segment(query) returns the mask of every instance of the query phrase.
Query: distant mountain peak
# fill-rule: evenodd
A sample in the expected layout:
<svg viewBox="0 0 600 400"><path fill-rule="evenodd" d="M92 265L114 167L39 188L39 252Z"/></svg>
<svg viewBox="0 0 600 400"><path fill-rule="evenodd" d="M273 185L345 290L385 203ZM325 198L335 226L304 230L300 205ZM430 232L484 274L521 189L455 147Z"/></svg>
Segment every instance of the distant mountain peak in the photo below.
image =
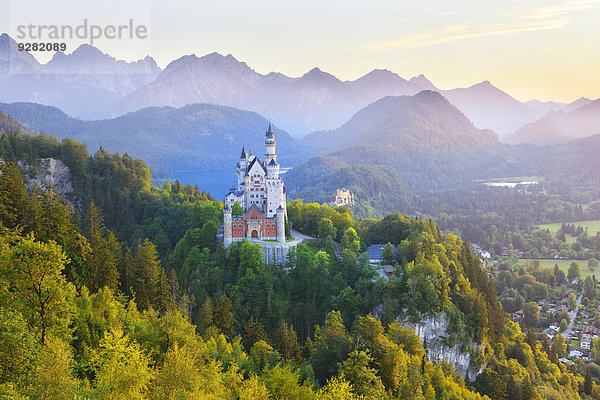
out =
<svg viewBox="0 0 600 400"><path fill-rule="evenodd" d="M432 90L422 90L413 97L416 100L425 100L429 101L434 100L441 100L445 102L447 102L447 101L438 91Z"/></svg>
<svg viewBox="0 0 600 400"><path fill-rule="evenodd" d="M419 76L413 77L409 80L409 83L411 83L417 86L422 89L427 90L431 90L436 91L439 89L432 83L426 78L424 74L420 74Z"/></svg>
<svg viewBox="0 0 600 400"><path fill-rule="evenodd" d="M33 55L26 51L19 51L17 42L7 34L5 33L0 35L0 61L10 61L11 65L12 73L28 73L37 72L41 69L41 65Z"/></svg>
<svg viewBox="0 0 600 400"><path fill-rule="evenodd" d="M75 55L88 56L109 56L100 50L94 46L86 43L79 45L79 47L71 54Z"/></svg>
<svg viewBox="0 0 600 400"><path fill-rule="evenodd" d="M249 68L245 62L242 62L236 59L232 54L228 54L225 56L217 52L213 52L203 56L199 58L194 56L196 59L189 59L192 61L198 61L215 65L221 65L225 64L234 65L241 65L245 66Z"/></svg>
<svg viewBox="0 0 600 400"><path fill-rule="evenodd" d="M233 55L232 57L230 53L227 57L226 57L217 52L214 52L210 53L199 58L201 59L209 61L218 60L222 60L228 58L233 59Z"/></svg>
<svg viewBox="0 0 600 400"><path fill-rule="evenodd" d="M310 75L315 75L324 73L319 67L315 67L310 70L310 71L305 74L305 76Z"/></svg>
<svg viewBox="0 0 600 400"><path fill-rule="evenodd" d="M485 80L481 82L473 85L469 88L475 88L489 90L496 90L500 91L500 89L499 89L492 84L489 80Z"/></svg>
<svg viewBox="0 0 600 400"><path fill-rule="evenodd" d="M387 69L383 69L378 68L374 69L364 76L380 75L383 76L399 76L399 75Z"/></svg>
<svg viewBox="0 0 600 400"><path fill-rule="evenodd" d="M338 78L328 73L323 71L318 67L315 67L302 76L301 80L316 81L314 82L329 80L339 82L341 83Z"/></svg>
<svg viewBox="0 0 600 400"><path fill-rule="evenodd" d="M567 112L567 113L575 110L586 105L591 103L593 100L586 97L581 97L571 103L570 103L563 107L563 111Z"/></svg>

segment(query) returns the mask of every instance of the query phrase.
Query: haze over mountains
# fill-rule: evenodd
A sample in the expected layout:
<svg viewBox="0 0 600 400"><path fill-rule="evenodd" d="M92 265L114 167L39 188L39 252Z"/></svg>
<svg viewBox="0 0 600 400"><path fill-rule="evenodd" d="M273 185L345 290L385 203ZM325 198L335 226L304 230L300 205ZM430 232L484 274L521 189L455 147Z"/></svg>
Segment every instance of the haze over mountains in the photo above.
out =
<svg viewBox="0 0 600 400"><path fill-rule="evenodd" d="M581 99L576 102L584 105L569 111L572 107L566 107L558 111L551 111L539 120L525 125L512 135L503 139L508 143L514 144L523 143L550 144L567 142L576 138L581 138L590 136L600 134L600 99L587 102L588 99Z"/></svg>
<svg viewBox="0 0 600 400"><path fill-rule="evenodd" d="M326 154L312 159L292 170L285 179L292 190L302 190L310 186L305 178L315 175L312 171L316 165L330 165L321 169L321 179L327 180L328 176L336 171L338 166L360 164L378 166L399 174L400 180L412 189L430 189L456 185L476 178L483 165L488 163L490 156L503 148L494 131L478 129L455 107L439 93L431 91L423 91L414 96L386 97L362 109L340 128L327 132L316 132L306 137L304 142ZM491 171L486 167L485 175Z"/></svg>
<svg viewBox="0 0 600 400"><path fill-rule="evenodd" d="M199 183L218 196L230 187L241 143L262 153L262 135L270 117L276 127L279 154L283 167L296 166L286 177L290 189L309 199L318 199L334 190L333 183L360 188L372 198L396 188L407 197L406 190L439 189L469 184L476 180L509 176L529 176L544 172L539 164L530 162L541 150L524 147L511 147L499 142L553 144L600 133L600 100L580 99L570 104L534 101L523 103L485 81L466 88L440 90L423 75L407 80L389 70L377 69L354 81L342 81L316 67L297 79L275 72L263 75L233 57L214 53L201 57L190 55L178 58L161 71L151 57L132 63L117 60L89 45L83 45L71 54L58 53L43 66L30 53L18 51L16 42L4 34L0 38L0 93L1 109L31 130L82 141L93 152L100 147L146 159L156 178L178 179L186 183ZM560 160L562 150L553 150ZM72 115L96 120L84 121ZM571 154L579 145L570 146Z"/></svg>
<svg viewBox="0 0 600 400"><path fill-rule="evenodd" d="M407 80L388 70L376 69L353 81L343 81L316 67L300 77L290 77L274 71L263 76L245 63L237 60L231 55L224 56L214 53L201 57L189 54L173 61L162 71L150 56L136 62L130 63L116 59L89 45L83 45L70 54L57 53L48 64L41 65L30 53L18 51L16 42L4 33L0 38L0 102L34 102L58 107L71 116L86 119L103 119L154 106L180 107L188 104L205 103L224 105L257 112L270 119L294 136L304 136L314 131L337 129L360 109L385 96L415 95L423 90L438 91L465 114L477 127L494 129L500 136L511 134L526 124L537 120L550 110L558 110L563 105L559 103L530 101L526 103L519 102L487 81L465 88L440 90L423 75ZM591 99L582 99L565 107L565 113Z"/></svg>
<svg viewBox="0 0 600 400"><path fill-rule="evenodd" d="M154 80L160 70L152 57L130 63L116 59L89 45L82 45L72 53L67 55L58 51L47 64L41 65L30 53L18 50L17 43L6 34L1 34L0 39L0 101L9 102L27 101L56 106L72 116L90 119L100 119L108 116L112 105L137 88Z"/></svg>
<svg viewBox="0 0 600 400"><path fill-rule="evenodd" d="M29 130L54 135L61 139L68 137L86 144L92 154L101 147L110 152L128 153L131 157L144 159L152 169L154 178L179 179L187 183L195 181L206 183L206 189L219 194L230 187L234 179L235 163L239 157L242 145L263 157L264 141L263 133L268 125L268 120L254 112L244 111L229 107L206 104L194 104L177 109L170 107L151 107L111 119L94 121L84 121L72 118L57 108L31 103L0 104L0 109L13 117ZM305 160L310 154L307 147L276 126L277 148L283 168L295 165Z"/></svg>

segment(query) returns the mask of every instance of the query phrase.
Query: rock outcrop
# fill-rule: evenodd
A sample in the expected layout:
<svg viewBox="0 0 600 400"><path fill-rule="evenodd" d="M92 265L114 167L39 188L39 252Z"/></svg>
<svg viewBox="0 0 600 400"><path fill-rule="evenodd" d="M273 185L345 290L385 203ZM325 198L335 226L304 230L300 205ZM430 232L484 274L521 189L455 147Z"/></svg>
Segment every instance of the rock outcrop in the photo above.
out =
<svg viewBox="0 0 600 400"><path fill-rule="evenodd" d="M460 345L450 346L444 343L444 339L449 336L449 320L445 314L436 317L430 316L425 317L417 323L412 323L409 321L399 321L412 327L425 345L430 361L445 361L453 365L455 371L464 378L468 372L470 381L474 381L477 376L482 370L484 366L472 365L472 356L470 352L462 350ZM481 347L479 344L472 343L470 345L474 352L479 352Z"/></svg>
<svg viewBox="0 0 600 400"><path fill-rule="evenodd" d="M43 189L51 185L60 196L67 200L72 205L73 196L74 192L71 180L71 176L69 168L60 160L52 158L39 159L39 163L34 168L23 161L17 162L23 173L27 187L30 189L35 185Z"/></svg>

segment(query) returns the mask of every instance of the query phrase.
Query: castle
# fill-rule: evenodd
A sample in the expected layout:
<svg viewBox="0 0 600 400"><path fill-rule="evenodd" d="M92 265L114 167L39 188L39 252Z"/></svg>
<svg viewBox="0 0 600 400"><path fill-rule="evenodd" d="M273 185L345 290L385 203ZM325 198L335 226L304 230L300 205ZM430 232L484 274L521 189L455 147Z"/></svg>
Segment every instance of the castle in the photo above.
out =
<svg viewBox="0 0 600 400"><path fill-rule="evenodd" d="M262 163L254 154L248 153L243 145L241 155L237 165L237 187L229 190L225 197L224 204L224 246L228 247L233 242L248 239L263 241L275 241L285 244L286 194L284 184L279 175L279 166L275 149L276 143L272 127L270 123L265 136L265 158ZM237 201L243 208L241 215L233 215L233 207Z"/></svg>
<svg viewBox="0 0 600 400"><path fill-rule="evenodd" d="M354 205L355 201L354 196L348 189L342 188L344 189L337 189L336 196L334 203L334 204L338 206L351 205L349 206Z"/></svg>

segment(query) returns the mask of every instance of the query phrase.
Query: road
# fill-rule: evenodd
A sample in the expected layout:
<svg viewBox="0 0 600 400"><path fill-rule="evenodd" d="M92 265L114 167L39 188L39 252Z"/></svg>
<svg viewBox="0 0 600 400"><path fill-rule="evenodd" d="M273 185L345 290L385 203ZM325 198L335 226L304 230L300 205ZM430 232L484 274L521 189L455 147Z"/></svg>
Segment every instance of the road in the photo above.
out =
<svg viewBox="0 0 600 400"><path fill-rule="evenodd" d="M560 334L567 339L571 336L571 332L579 309L579 306L581 303L583 295L583 289L582 292L577 300L577 304L574 310L569 313L570 321L568 327L565 331Z"/></svg>

